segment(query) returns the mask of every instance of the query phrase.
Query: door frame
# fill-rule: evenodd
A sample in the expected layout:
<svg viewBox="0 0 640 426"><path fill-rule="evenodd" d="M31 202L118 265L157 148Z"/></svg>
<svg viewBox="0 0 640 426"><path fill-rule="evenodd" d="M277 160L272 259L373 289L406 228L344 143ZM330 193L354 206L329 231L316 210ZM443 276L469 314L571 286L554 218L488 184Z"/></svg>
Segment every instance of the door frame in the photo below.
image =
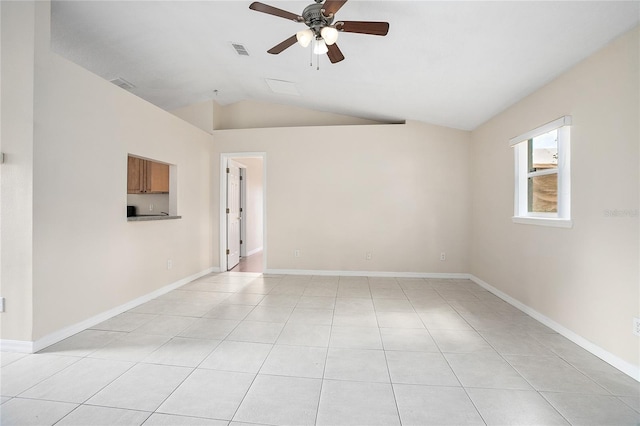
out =
<svg viewBox="0 0 640 426"><path fill-rule="evenodd" d="M227 244L226 204L227 180L227 176L226 169L229 159L238 158L262 158L263 174L262 178L263 190L263 225L262 229L263 237L263 252L262 269L264 272L267 268L267 189L267 157L266 152L237 152L233 153L220 153L220 178L219 201L219 262L221 272L227 272L227 258L226 254Z"/></svg>
<svg viewBox="0 0 640 426"><path fill-rule="evenodd" d="M240 214L241 219L240 222L240 240L245 243L240 244L240 253L239 251L240 258L247 256L246 243L246 222L245 217L247 200L246 199L246 167L240 168Z"/></svg>
<svg viewBox="0 0 640 426"><path fill-rule="evenodd" d="M237 175L234 173L236 180L237 186L234 191L230 191L230 179L231 173L226 173L227 177L227 184L225 200L226 209L225 213L227 248L232 251L226 255L227 261L227 271L238 265L241 258L242 244L242 232L241 227L243 222L242 217L241 185L242 179L242 171L246 166L233 159L227 159L227 169L237 169ZM236 222L237 219L237 228L233 236L238 238L234 241L230 240L230 236L231 230L230 226L231 222ZM238 262L231 265L230 258L233 257L235 262L235 255L237 255ZM230 205L232 199L234 206ZM235 215L236 219L230 220Z"/></svg>

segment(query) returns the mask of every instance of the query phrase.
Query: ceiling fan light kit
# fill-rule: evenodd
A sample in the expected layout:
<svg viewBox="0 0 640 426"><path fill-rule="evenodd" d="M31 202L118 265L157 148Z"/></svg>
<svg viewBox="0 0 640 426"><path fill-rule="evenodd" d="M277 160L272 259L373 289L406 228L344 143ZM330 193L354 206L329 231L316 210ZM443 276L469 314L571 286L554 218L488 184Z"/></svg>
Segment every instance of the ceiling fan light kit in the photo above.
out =
<svg viewBox="0 0 640 426"><path fill-rule="evenodd" d="M311 29L305 29L307 30L302 30L296 33L296 37L298 42L301 46L306 48L310 43L313 40L314 36L313 31L309 30Z"/></svg>
<svg viewBox="0 0 640 426"><path fill-rule="evenodd" d="M327 45L334 45L338 38L338 30L334 27L330 26L326 26L321 29L321 36L324 40Z"/></svg>
<svg viewBox="0 0 640 426"><path fill-rule="evenodd" d="M314 46L313 54L320 55L327 53L328 49L327 45L324 40L320 39L316 39Z"/></svg>
<svg viewBox="0 0 640 426"><path fill-rule="evenodd" d="M326 54L332 64L344 60L344 56L336 44L340 32L347 32L383 36L387 35L389 27L388 22L350 21L340 21L333 25L335 14L348 0L320 0L315 0L315 3L308 6L303 10L302 16L258 2L254 2L248 7L253 10L291 20L297 23L304 23L309 28L298 32L296 34L268 50L269 54L278 54L297 42L303 47L308 47L310 43L314 41L312 48L314 54L319 55Z"/></svg>

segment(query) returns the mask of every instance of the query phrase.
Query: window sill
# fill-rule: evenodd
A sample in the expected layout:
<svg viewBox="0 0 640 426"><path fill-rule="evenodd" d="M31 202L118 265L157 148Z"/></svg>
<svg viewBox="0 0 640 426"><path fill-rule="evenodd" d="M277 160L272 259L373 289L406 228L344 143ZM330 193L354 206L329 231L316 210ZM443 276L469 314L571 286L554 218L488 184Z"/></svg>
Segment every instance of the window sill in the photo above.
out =
<svg viewBox="0 0 640 426"><path fill-rule="evenodd" d="M551 227L568 228L572 228L573 224L572 220L568 219L554 218L532 217L527 217L515 216L511 218L514 223L530 225L534 225Z"/></svg>

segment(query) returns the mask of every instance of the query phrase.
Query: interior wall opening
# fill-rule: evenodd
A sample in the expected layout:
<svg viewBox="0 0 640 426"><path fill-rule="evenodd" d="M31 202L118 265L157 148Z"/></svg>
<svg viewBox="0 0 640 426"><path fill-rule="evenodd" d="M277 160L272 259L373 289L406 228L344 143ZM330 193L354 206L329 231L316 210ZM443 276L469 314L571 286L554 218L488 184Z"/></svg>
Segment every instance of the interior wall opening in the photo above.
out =
<svg viewBox="0 0 640 426"><path fill-rule="evenodd" d="M221 271L244 272L257 272L262 273L266 267L266 242L265 238L266 218L266 174L265 153L226 153L221 155L220 239L221 243L220 259Z"/></svg>

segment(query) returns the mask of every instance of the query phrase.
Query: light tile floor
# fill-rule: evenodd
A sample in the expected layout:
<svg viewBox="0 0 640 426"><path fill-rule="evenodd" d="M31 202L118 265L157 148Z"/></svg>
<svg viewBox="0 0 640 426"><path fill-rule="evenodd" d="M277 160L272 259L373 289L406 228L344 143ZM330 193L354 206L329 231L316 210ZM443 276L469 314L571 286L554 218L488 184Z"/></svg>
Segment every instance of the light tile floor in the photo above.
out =
<svg viewBox="0 0 640 426"><path fill-rule="evenodd" d="M468 280L303 276L274 276L233 272L209 275L82 332L32 355L1 353L1 425L313 425L507 425L520 424L543 425L640 425L640 384Z"/></svg>

